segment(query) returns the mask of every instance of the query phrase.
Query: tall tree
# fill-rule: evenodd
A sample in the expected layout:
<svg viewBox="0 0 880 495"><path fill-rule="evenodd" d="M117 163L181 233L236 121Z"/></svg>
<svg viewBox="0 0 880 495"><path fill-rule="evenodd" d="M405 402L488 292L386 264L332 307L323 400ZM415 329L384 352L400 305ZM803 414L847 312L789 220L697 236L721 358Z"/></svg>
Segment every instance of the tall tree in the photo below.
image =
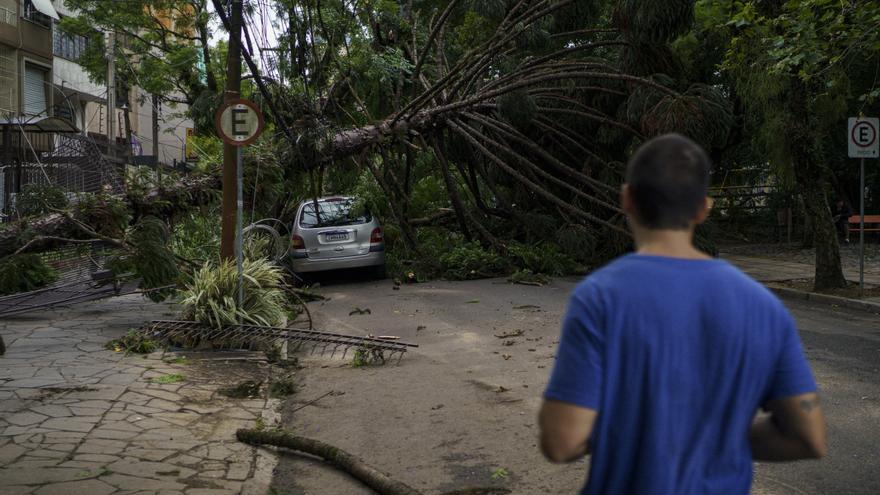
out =
<svg viewBox="0 0 880 495"><path fill-rule="evenodd" d="M839 247L828 201L831 179L829 150L835 149L835 141L843 140L846 112L854 100L870 101L878 96L876 79L867 87L853 87L850 73L854 66L866 63L877 65L880 36L880 4L872 1L849 1L809 0L736 2L731 5L729 26L734 32L724 64L746 106L747 123L757 145L765 151L770 164L793 176L803 199L806 213L813 232L816 251L815 289L844 287L846 283L841 267Z"/></svg>

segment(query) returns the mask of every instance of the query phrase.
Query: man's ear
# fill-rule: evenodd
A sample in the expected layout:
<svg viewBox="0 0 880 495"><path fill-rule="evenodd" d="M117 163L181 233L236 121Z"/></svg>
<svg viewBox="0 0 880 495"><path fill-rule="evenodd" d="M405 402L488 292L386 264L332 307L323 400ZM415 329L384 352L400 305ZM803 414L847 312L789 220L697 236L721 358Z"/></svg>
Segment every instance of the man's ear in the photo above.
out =
<svg viewBox="0 0 880 495"><path fill-rule="evenodd" d="M622 209L626 215L632 217L634 213L634 205L631 194L629 186L626 182L621 186L620 195L620 204Z"/></svg>
<svg viewBox="0 0 880 495"><path fill-rule="evenodd" d="M711 212L714 205L714 200L710 197L705 197L703 205L699 209L694 219L695 225L699 225L705 222Z"/></svg>

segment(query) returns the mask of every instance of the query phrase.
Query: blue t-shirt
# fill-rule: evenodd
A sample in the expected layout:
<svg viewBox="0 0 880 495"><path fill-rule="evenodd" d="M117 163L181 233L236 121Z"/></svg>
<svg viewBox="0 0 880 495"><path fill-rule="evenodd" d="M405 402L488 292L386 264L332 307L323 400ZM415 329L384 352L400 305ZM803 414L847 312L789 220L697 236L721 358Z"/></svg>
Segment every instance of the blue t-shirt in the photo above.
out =
<svg viewBox="0 0 880 495"><path fill-rule="evenodd" d="M758 407L771 400L816 391L816 385L804 355L795 324L781 302L765 288L723 260L696 260L629 254L590 275L574 289L563 324L557 359L544 397L599 411L589 441L592 454L588 481L581 494L748 494L752 477L752 461L748 431Z"/></svg>

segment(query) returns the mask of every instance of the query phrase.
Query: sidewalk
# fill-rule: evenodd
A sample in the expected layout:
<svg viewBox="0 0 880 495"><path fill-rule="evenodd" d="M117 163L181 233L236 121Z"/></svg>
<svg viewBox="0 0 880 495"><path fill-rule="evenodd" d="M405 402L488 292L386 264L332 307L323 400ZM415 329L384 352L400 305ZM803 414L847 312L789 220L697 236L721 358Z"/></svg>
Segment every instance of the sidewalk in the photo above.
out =
<svg viewBox="0 0 880 495"><path fill-rule="evenodd" d="M8 350L0 359L0 494L70 495L138 494L266 494L276 462L275 456L236 441L233 434L237 428L253 426L258 417L272 425L278 401L273 399L234 400L217 394L219 387L253 375L257 364L226 359L198 361L160 352L147 355L128 355L103 349L106 342L149 320L170 316L170 307L147 302L140 296L131 295L80 305L65 309L4 319L0 326Z"/></svg>
<svg viewBox="0 0 880 495"><path fill-rule="evenodd" d="M722 252L720 257L735 265L748 275L765 284L789 280L813 278L815 273L814 265L795 261L788 261L735 254L726 254ZM880 275L873 271L866 271L864 278L866 286L880 286ZM845 269L844 274L849 281L858 282L859 278L858 270ZM864 301L880 303L880 298L864 298Z"/></svg>

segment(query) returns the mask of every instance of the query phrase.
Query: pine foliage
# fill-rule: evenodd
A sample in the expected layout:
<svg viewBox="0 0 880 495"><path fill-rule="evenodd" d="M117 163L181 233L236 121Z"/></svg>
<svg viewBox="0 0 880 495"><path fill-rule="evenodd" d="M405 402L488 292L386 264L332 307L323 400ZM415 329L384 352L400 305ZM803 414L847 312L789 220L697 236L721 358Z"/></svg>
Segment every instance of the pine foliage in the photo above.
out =
<svg viewBox="0 0 880 495"><path fill-rule="evenodd" d="M57 272L47 265L39 254L29 253L9 256L0 261L0 296L35 290L46 286L57 280L58 276Z"/></svg>

